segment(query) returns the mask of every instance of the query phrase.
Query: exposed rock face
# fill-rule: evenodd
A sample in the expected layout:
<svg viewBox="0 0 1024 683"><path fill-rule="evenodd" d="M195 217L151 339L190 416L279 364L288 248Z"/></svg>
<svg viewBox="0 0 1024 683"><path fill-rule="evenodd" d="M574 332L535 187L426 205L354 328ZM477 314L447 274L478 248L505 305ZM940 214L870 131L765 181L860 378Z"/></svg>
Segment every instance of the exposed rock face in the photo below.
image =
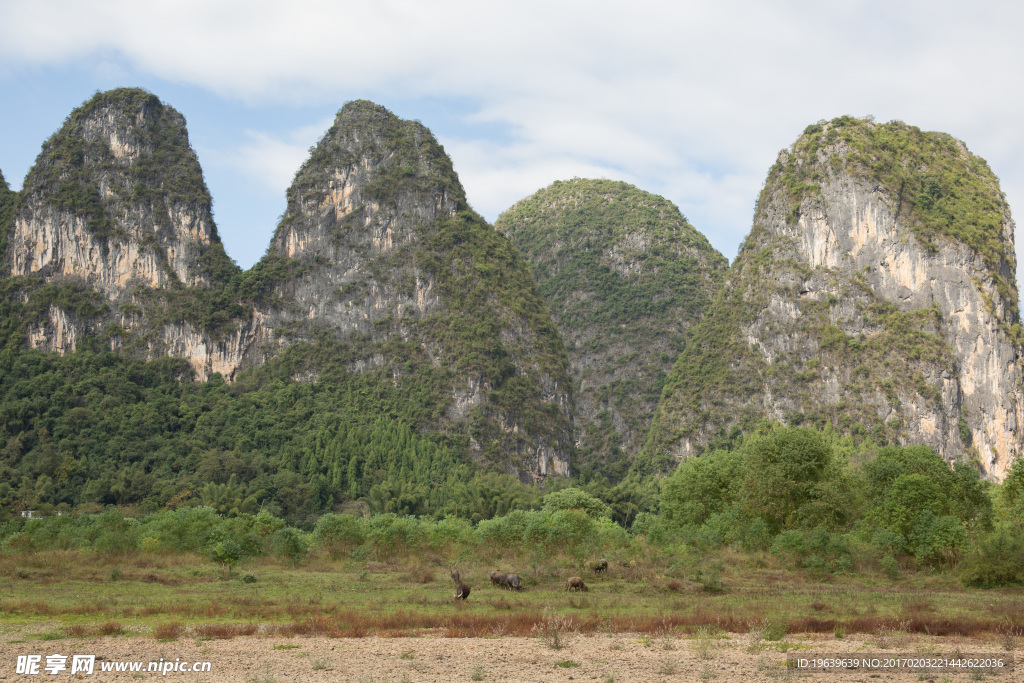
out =
<svg viewBox="0 0 1024 683"><path fill-rule="evenodd" d="M232 365L230 358L240 356L240 348L207 351L217 346L200 322L180 313L182 297L209 299L210 288L219 288L238 271L224 253L211 216L211 203L197 158L189 146L184 117L149 93L133 89L120 89L97 95L70 115L60 130L47 141L26 180L7 240L6 264L9 275L63 286L58 296L29 333L29 343L35 348L62 353L76 348L76 340L84 334L107 336L113 349L126 343L118 329L133 332L132 346L146 351L148 356L181 355L189 359L200 379ZM77 290L98 292L107 305L84 317L68 309L67 293Z"/></svg>
<svg viewBox="0 0 1024 683"><path fill-rule="evenodd" d="M23 203L15 217L9 273L14 276L40 273L48 277L65 276L93 287L109 298L116 298L136 284L163 289L174 283L209 288L212 279L203 257L218 240L210 212L210 201L196 157L189 146L183 116L148 93L128 89L99 94L72 114L61 129L46 143L23 188Z"/></svg>
<svg viewBox="0 0 1024 683"><path fill-rule="evenodd" d="M949 459L975 457L986 476L1000 480L1011 460L1021 453L1024 419L1012 219L996 180L984 163L947 135L921 132L898 122L882 126L846 118L809 128L791 150L782 152L761 195L752 230L730 272L717 304L673 369L645 448L653 455L689 456L700 451L710 440L763 418L790 423L827 423L858 438L926 444Z"/></svg>
<svg viewBox="0 0 1024 683"><path fill-rule="evenodd" d="M667 376L689 330L705 313L722 282L728 263L669 201L619 181L575 179L554 184L521 201L500 216L495 226L509 237L527 259L567 347L576 394L577 436L582 467L621 478L642 444Z"/></svg>
<svg viewBox="0 0 1024 683"><path fill-rule="evenodd" d="M118 90L96 96L76 111L45 146L26 183L7 231L6 267L33 316L28 322L28 344L34 348L62 353L75 350L85 334L102 339L111 348L148 357L173 356L187 359L201 381L218 372L230 381L237 370L278 357L286 347L303 343L293 378L314 381L325 368L377 373L381 380L419 390L417 426L463 435L479 458L526 480L568 473L572 453L571 390L564 348L526 266L509 242L470 209L449 158L427 129L366 101L347 104L298 174L288 194L288 208L265 259L244 274L224 254L210 212L210 200L180 115L143 90Z"/></svg>
<svg viewBox="0 0 1024 683"><path fill-rule="evenodd" d="M324 334L343 343L350 370L384 366L394 381L415 381L416 368L428 365L438 370L436 381L444 388L437 401L444 412L441 423L472 423L472 442L477 452L524 478L569 473L569 456L573 449L570 414L571 398L564 349L525 265L508 241L470 210L449 158L427 129L415 122L400 120L385 109L366 101L347 104L298 174L288 196L288 209L261 268L284 274L261 300L271 326L287 341L310 340Z"/></svg>

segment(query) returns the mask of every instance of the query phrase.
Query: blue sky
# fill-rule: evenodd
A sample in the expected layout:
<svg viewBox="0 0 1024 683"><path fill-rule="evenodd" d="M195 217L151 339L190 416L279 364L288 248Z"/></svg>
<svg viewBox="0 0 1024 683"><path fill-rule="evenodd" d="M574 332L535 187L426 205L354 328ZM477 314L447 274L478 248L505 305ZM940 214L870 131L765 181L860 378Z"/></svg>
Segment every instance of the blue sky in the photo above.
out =
<svg viewBox="0 0 1024 683"><path fill-rule="evenodd" d="M215 218L229 255L245 268L262 256L284 205L284 191L308 151L346 101L365 97L430 127L451 155L473 206L492 222L509 205L558 179L577 176L621 179L668 198L731 260L750 225L754 202L777 151L791 144L807 124L845 114L902 120L925 129L948 131L989 162L1016 212L1024 211L1024 45L1019 36L1024 10L1006 3L900 2L681 2L527 1L501 4L444 0L430 2L191 0L146 4L121 0L0 0L0 170L17 189L44 141L73 109L98 90L124 86L144 86L184 114L214 200Z"/></svg>

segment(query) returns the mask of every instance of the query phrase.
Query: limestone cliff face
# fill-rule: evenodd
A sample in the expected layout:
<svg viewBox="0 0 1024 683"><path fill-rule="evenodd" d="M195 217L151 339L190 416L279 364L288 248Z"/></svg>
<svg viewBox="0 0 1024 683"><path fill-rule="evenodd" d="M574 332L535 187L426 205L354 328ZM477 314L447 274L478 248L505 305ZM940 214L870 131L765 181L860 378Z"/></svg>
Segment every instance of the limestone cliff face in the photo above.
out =
<svg viewBox="0 0 1024 683"><path fill-rule="evenodd" d="M371 372L409 398L409 405L380 406L380 410L467 441L479 459L528 481L568 473L572 454L572 395L564 347L524 262L509 242L469 208L449 158L427 129L366 101L347 104L298 174L288 194L288 208L264 260L244 274L224 255L210 212L210 200L180 115L143 90L118 90L98 95L74 112L44 148L6 225L6 262L13 295L27 314L27 342L32 348L63 353L76 350L86 335L116 350L149 358L172 356L187 359L200 381L218 372L230 381L239 369L279 360L287 353L293 379L315 382L322 372Z"/></svg>
<svg viewBox="0 0 1024 683"><path fill-rule="evenodd" d="M288 195L288 209L274 237L266 262L297 264L303 273L278 285L275 292L282 305L275 308L279 320L308 327L323 327L344 335L359 333L373 335L375 329L406 318L420 318L439 308L441 295L434 274L415 258L423 245L419 232L443 219L453 219L466 202L446 156L427 129L418 123L399 120L383 108L364 102L348 104L298 173Z"/></svg>
<svg viewBox="0 0 1024 683"><path fill-rule="evenodd" d="M107 298L116 298L135 285L165 288L176 282L189 286L209 287L212 281L202 259L217 239L210 211L210 202L196 157L189 147L184 117L146 92L125 89L100 94L75 111L44 147L24 186L22 204L14 219L8 272L14 276L36 274L72 278L102 292Z"/></svg>
<svg viewBox="0 0 1024 683"><path fill-rule="evenodd" d="M984 164L950 136L923 132L900 123L879 125L846 118L810 127L792 149L782 152L760 198L752 230L728 276L714 312L672 371L646 446L651 452L686 457L735 427L749 427L762 418L791 423L830 423L843 432L878 442L925 443L949 459L975 458L987 477L1001 479L1009 463L1020 454L1024 435L1024 416L1012 220L996 179Z"/></svg>
<svg viewBox="0 0 1024 683"><path fill-rule="evenodd" d="M218 371L234 373L242 348L203 329L202 323L182 312L184 299L209 298L209 290L222 286L238 270L225 255L211 215L211 203L196 156L190 148L183 116L148 93L133 88L98 94L69 116L60 130L47 141L26 180L7 235L6 263L9 276L57 286L57 297L29 330L29 345L47 351L73 351L81 335L108 336L111 348L121 348L127 341L117 330L129 332L129 345L151 357L173 355L188 357L201 380ZM85 316L75 313L64 299L75 289L98 293L105 304Z"/></svg>
<svg viewBox="0 0 1024 683"><path fill-rule="evenodd" d="M258 270L273 274L273 286L261 295L259 308L284 344L328 338L340 343L350 371L384 370L394 383L424 381L416 376L425 365L433 368L440 425L469 427L473 449L482 457L525 479L554 474L567 475L572 451L571 398L564 348L525 265L508 241L470 210L449 158L427 129L368 102L348 103L298 173L288 195L288 209Z"/></svg>
<svg viewBox="0 0 1024 683"><path fill-rule="evenodd" d="M669 201L619 181L576 179L557 182L512 206L494 224L509 237L526 258L565 341L576 391L577 440L582 468L620 478L633 461L645 437L665 379L684 342L688 330L700 320L720 286L728 263Z"/></svg>

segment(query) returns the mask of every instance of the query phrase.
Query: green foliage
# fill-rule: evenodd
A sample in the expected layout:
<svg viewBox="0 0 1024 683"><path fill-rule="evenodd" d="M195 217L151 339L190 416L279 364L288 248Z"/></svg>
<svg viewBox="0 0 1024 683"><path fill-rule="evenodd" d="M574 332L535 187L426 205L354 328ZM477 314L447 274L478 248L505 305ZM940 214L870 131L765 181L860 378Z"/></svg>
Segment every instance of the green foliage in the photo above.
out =
<svg viewBox="0 0 1024 683"><path fill-rule="evenodd" d="M243 555L242 547L233 539L220 540L213 544L209 551L209 557L214 563L222 564L225 568L227 576L230 577L230 573L233 566L241 560Z"/></svg>
<svg viewBox="0 0 1024 683"><path fill-rule="evenodd" d="M798 525L804 518L816 516L810 513L814 505L828 489L828 484L839 478L840 473L830 448L818 432L805 428L784 428L769 436L759 439L749 445L746 458L746 473L743 486L743 503L751 516L761 518L774 530ZM829 502L842 504L843 493L838 491L838 500ZM829 510L835 510L836 505L829 505Z"/></svg>
<svg viewBox="0 0 1024 683"><path fill-rule="evenodd" d="M6 249L8 237L10 232L13 227L13 221L16 209L18 194L10 190L7 182L1 171L0 174L0 258L6 257Z"/></svg>
<svg viewBox="0 0 1024 683"><path fill-rule="evenodd" d="M593 519L598 519L609 516L610 512L609 507L599 500L581 489L571 487L547 494L543 500L543 510L551 512L562 510L580 510Z"/></svg>
<svg viewBox="0 0 1024 683"><path fill-rule="evenodd" d="M852 553L848 536L844 534L831 533L823 527L819 526L808 529L793 529L784 531L777 536L771 547L771 552L800 567L818 575L843 573L852 566Z"/></svg>
<svg viewBox="0 0 1024 683"><path fill-rule="evenodd" d="M292 527L284 527L273 534L269 540L272 554L276 557L284 557L296 564L304 558L308 550L308 542L304 533Z"/></svg>
<svg viewBox="0 0 1024 683"><path fill-rule="evenodd" d="M679 526L690 524L700 525L705 523L712 514L722 512L729 506L739 500L746 471L745 455L738 451L714 451L701 457L687 459L680 464L677 470L665 480L662 487L661 510L667 524Z"/></svg>
<svg viewBox="0 0 1024 683"><path fill-rule="evenodd" d="M891 552L905 552L916 556L919 561L932 564L952 564L966 545L969 531L983 532L991 527L993 515L991 501L975 468L958 462L952 468L929 448L921 446L898 447L893 446L882 449L876 458L863 466L865 490L869 503L866 519L874 528L889 532L888 540L875 542L875 546L883 546Z"/></svg>
<svg viewBox="0 0 1024 683"><path fill-rule="evenodd" d="M642 439L633 436L633 446L624 446L629 433L644 434L665 378L689 328L705 313L728 263L670 202L624 183L606 180L575 179L557 182L513 206L496 221L495 227L506 234L528 260L538 287L568 345L576 370L574 381L587 387L577 397L582 433L581 472L586 479L603 476L615 482L622 478Z"/></svg>
<svg viewBox="0 0 1024 683"><path fill-rule="evenodd" d="M360 518L349 514L336 514L330 513L321 517L317 522L313 531L313 545L319 549L326 551L332 559L338 559L360 545L364 542L364 535Z"/></svg>
<svg viewBox="0 0 1024 683"><path fill-rule="evenodd" d="M876 459L864 465L866 494L873 508L885 508L886 499L898 500L902 495L893 492L900 477L916 476L916 479L904 479L900 487L907 487L907 495L911 495L936 514L953 514L966 524L983 529L991 525L992 515L991 502L977 471L964 463L956 463L952 468L932 450L923 446L889 446L880 450Z"/></svg>
<svg viewBox="0 0 1024 683"><path fill-rule="evenodd" d="M386 371L353 374L343 369L344 359L329 347L294 345L268 365L239 375L231 386L216 377L203 384L180 381L191 374L187 362L168 358L144 363L114 354L82 338L77 353L60 356L20 350L21 327L11 337L15 352L3 355L4 370L0 377L0 464L7 482L0 503L25 507L43 504L78 506L88 503L142 506L147 512L193 500L242 514L263 503L268 511L299 525L344 501L365 498L382 512L392 507L440 516L455 514L477 520L533 504L537 491L506 475L474 471L464 441L411 427L435 420L437 405L423 389L431 383L429 365L395 385ZM298 368L323 356L321 381L311 383L294 381Z"/></svg>
<svg viewBox="0 0 1024 683"><path fill-rule="evenodd" d="M214 509L218 514L234 516L244 512L251 512L256 503L256 496L250 496L243 499L242 487L237 483L237 475L232 474L228 482L219 484L208 483L198 492L202 505Z"/></svg>
<svg viewBox="0 0 1024 683"><path fill-rule="evenodd" d="M703 544L717 545L740 543L749 547L765 546L770 537L787 528L812 528L818 526L832 530L845 528L856 516L857 503L850 476L844 472L830 445L820 433L811 429L780 427L764 435L747 439L734 451L716 451L684 461L663 484L661 508L667 526L680 530L690 527Z"/></svg>
<svg viewBox="0 0 1024 683"><path fill-rule="evenodd" d="M1019 533L1001 529L981 539L966 556L961 571L961 580L967 586L989 588L1006 585L1018 585L1024 582L1024 542Z"/></svg>

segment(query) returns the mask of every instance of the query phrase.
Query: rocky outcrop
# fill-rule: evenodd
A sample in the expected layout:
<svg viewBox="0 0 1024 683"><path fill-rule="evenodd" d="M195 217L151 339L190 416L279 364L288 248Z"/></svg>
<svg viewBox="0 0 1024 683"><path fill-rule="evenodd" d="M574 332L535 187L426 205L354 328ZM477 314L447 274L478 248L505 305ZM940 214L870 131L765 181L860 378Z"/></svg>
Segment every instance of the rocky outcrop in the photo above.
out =
<svg viewBox="0 0 1024 683"><path fill-rule="evenodd" d="M84 338L148 358L170 356L187 359L197 380L219 373L230 381L240 369L279 360L285 355L292 379L315 382L323 373L372 373L410 399L410 404L371 407L465 441L479 460L528 480L569 473L572 453L571 392L564 347L522 259L504 237L470 209L449 158L427 129L366 101L347 104L288 190L288 207L265 258L244 274L224 255L210 212L210 200L179 114L143 90L118 90L98 95L74 112L45 146L26 182L7 232L6 266L26 315L27 340L30 347L61 353L77 350Z"/></svg>
<svg viewBox="0 0 1024 683"><path fill-rule="evenodd" d="M470 210L449 158L427 129L416 122L404 121L369 101L348 103L298 173L288 195L288 208L259 271L277 274L259 299L270 327L288 343L328 338L340 343L350 370L376 369L396 382L422 382L416 375L424 365L435 369L440 425L471 425L471 445L478 455L525 479L568 473L572 450L571 399L564 348L522 259L504 237Z"/></svg>
<svg viewBox="0 0 1024 683"><path fill-rule="evenodd" d="M34 320L27 339L33 348L61 353L76 350L76 340L86 335L107 337L112 349L124 346L127 332L131 347L150 356L185 355L201 380L218 371L234 372L241 348L206 349L231 345L202 327L201 316L211 305L211 291L222 287L239 271L224 253L211 214L211 203L196 156L189 146L184 117L148 92L122 88L97 95L70 114L61 129L48 140L26 179L7 237L6 260L8 275L50 285L53 299ZM81 316L67 296L80 289L98 293L105 304Z"/></svg>
<svg viewBox="0 0 1024 683"><path fill-rule="evenodd" d="M791 149L781 153L760 197L752 228L708 320L702 324L671 374L645 447L653 455L684 457L697 453L713 440L766 419L790 423L830 424L853 437L885 442L926 444L949 459L972 458L989 478L1001 479L1009 463L1021 453L1024 419L1012 220L997 181L985 164L949 135L922 132L899 122L881 125L846 117L810 127Z"/></svg>
<svg viewBox="0 0 1024 683"><path fill-rule="evenodd" d="M669 201L619 181L577 179L557 182L516 204L500 216L495 224L524 254L567 347L571 371L576 391L576 420L581 469L619 479L631 464L643 442L668 372L684 343L688 330L702 318L721 284L728 263Z"/></svg>
<svg viewBox="0 0 1024 683"><path fill-rule="evenodd" d="M211 205L195 155L189 147L184 117L149 93L124 88L97 95L70 115L60 130L48 140L26 180L10 238L9 274L16 276L40 273L50 278L66 277L86 284L114 300L135 285L164 289L177 282L186 286L210 288L214 275L209 271L224 264L207 264L217 237L210 210Z"/></svg>

